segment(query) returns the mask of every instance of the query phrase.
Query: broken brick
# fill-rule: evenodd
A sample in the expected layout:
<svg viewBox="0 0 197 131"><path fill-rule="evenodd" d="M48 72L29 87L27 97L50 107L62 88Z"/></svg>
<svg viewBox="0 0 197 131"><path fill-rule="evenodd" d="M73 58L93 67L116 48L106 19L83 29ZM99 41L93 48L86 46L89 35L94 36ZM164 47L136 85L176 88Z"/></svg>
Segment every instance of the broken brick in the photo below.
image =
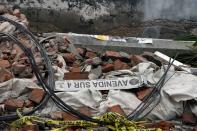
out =
<svg viewBox="0 0 197 131"><path fill-rule="evenodd" d="M77 52L82 56L86 55L85 54L85 49L81 48L76 48Z"/></svg>
<svg viewBox="0 0 197 131"><path fill-rule="evenodd" d="M40 103L43 98L45 93L43 89L33 89L29 96L29 100L30 100L38 104L39 103Z"/></svg>
<svg viewBox="0 0 197 131"><path fill-rule="evenodd" d="M151 93L152 89L153 88L146 88L144 89L143 89L137 92L137 96L139 100L143 100L144 98L145 97Z"/></svg>
<svg viewBox="0 0 197 131"><path fill-rule="evenodd" d="M97 55L96 53L91 51L87 51L85 56L87 57L85 58L91 59L98 56Z"/></svg>
<svg viewBox="0 0 197 131"><path fill-rule="evenodd" d="M75 116L67 112L64 112L62 115L64 120L69 121L75 121L80 119Z"/></svg>
<svg viewBox="0 0 197 131"><path fill-rule="evenodd" d="M114 70L114 65L112 64L104 64L106 65L102 66L102 72L105 73L109 72Z"/></svg>
<svg viewBox="0 0 197 131"><path fill-rule="evenodd" d="M90 117L91 116L91 112L89 107L83 106L85 107L80 107L78 111L81 113Z"/></svg>
<svg viewBox="0 0 197 131"><path fill-rule="evenodd" d="M149 61L145 58L139 55L132 55L131 60L134 65L136 65L142 62L146 62Z"/></svg>
<svg viewBox="0 0 197 131"><path fill-rule="evenodd" d="M3 68L0 68L0 77L1 75L0 79L0 83L7 81L13 78L13 76L11 72Z"/></svg>
<svg viewBox="0 0 197 131"><path fill-rule="evenodd" d="M71 72L81 72L81 68L79 67L74 67L68 70Z"/></svg>
<svg viewBox="0 0 197 131"><path fill-rule="evenodd" d="M11 65L8 60L0 60L0 67L5 68L9 68Z"/></svg>
<svg viewBox="0 0 197 131"><path fill-rule="evenodd" d="M115 105L111 107L108 107L107 111L110 112L114 112L122 115L125 116L125 112L123 110L120 105Z"/></svg>
<svg viewBox="0 0 197 131"><path fill-rule="evenodd" d="M87 72L67 72L69 73L65 73L64 76L64 80L84 80L82 79L86 80L90 78L88 78L89 73Z"/></svg>
<svg viewBox="0 0 197 131"><path fill-rule="evenodd" d="M162 122L155 123L151 125L147 126L150 128L159 128L163 130L161 131L170 131L170 130L173 126L173 124L171 122L167 121L160 121Z"/></svg>
<svg viewBox="0 0 197 131"><path fill-rule="evenodd" d="M72 53L66 53L63 57L65 60L65 62L73 63L76 59L74 54Z"/></svg>
<svg viewBox="0 0 197 131"><path fill-rule="evenodd" d="M120 58L121 56L119 52L111 51L106 51L105 56L112 58Z"/></svg>
<svg viewBox="0 0 197 131"><path fill-rule="evenodd" d="M17 109L18 108L23 108L25 103L24 104L24 100L18 99L7 99L7 101L6 99L4 103L5 105L5 109L10 110L12 111Z"/></svg>
<svg viewBox="0 0 197 131"><path fill-rule="evenodd" d="M114 70L120 70L129 69L130 68L128 64L123 62L119 60L115 60L117 61L114 61Z"/></svg>

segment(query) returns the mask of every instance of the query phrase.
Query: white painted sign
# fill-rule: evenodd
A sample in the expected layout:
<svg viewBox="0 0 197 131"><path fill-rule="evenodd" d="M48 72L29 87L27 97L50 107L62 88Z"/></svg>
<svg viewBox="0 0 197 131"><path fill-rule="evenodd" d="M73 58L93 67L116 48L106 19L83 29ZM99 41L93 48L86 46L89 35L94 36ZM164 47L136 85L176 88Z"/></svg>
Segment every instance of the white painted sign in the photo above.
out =
<svg viewBox="0 0 197 131"><path fill-rule="evenodd" d="M142 80L137 77L123 77L125 78L110 79L106 79L88 80L72 80L56 81L55 86L55 90L58 91L77 91L86 89L97 90L104 90L121 89L128 89L137 88L142 85Z"/></svg>

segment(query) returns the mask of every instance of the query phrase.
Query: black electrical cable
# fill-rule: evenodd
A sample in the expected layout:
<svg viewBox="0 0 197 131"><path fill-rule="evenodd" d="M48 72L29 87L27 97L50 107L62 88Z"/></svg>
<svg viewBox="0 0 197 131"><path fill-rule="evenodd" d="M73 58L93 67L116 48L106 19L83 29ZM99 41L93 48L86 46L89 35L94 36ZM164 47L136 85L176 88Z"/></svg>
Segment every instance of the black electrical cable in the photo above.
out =
<svg viewBox="0 0 197 131"><path fill-rule="evenodd" d="M59 97L54 94L53 90L51 90L50 85L47 84L42 78L42 77L39 72L35 63L35 61L33 57L31 50L25 50L26 54L31 56L32 54L32 57L29 59L32 66L32 68L39 82L45 91L49 94L52 99L60 109L64 110L63 111L71 113L76 116L87 121L90 121L101 124L101 125L110 124L108 123L94 119L83 114L75 110L71 107L63 102ZM51 63L49 63L50 61L44 50L41 46L33 36L26 28L16 22L9 19L5 18L1 16L0 15L0 20L5 20L9 22L17 27L21 28L21 29L31 37L32 36L33 38L31 39L35 41L33 42L36 42L36 46L39 47L39 52L40 50L41 55L43 55L45 59L49 64L51 67Z"/></svg>
<svg viewBox="0 0 197 131"><path fill-rule="evenodd" d="M161 88L162 88L165 81L165 76L166 78L167 73L169 70L175 59L171 62L171 58L168 65L168 66L166 70L160 79L156 84L153 90L149 95L145 97L141 103L132 113L127 116L128 119L134 120L138 120L143 118L152 111L155 107L160 101L161 98L160 93ZM154 102L155 102L155 99L158 100L155 105L151 108L150 108L148 112L143 115L142 115L145 110ZM159 94L159 99L156 99L156 98Z"/></svg>
<svg viewBox="0 0 197 131"><path fill-rule="evenodd" d="M37 67L33 54L30 49L29 49L23 46L25 45L20 45L28 57L32 66L32 68L39 82L43 88L50 96L57 106L64 111L67 112L71 113L76 116L80 118L85 120L90 121L101 124L101 125L110 124L112 123L106 123L102 121L97 120L87 116L75 110L71 107L65 103L53 92L54 82L54 77L52 68L51 63L42 46L43 45L40 45L36 38L33 35L33 34L24 27L18 23L7 18L0 16L0 20L5 20L9 22L17 27L23 31L34 43L40 52L42 57L44 58L45 63L47 63L46 65L50 72L49 72L51 76L49 82L50 83L45 83ZM153 94L155 94L155 92L158 92L158 87L159 88L163 87L161 86L163 82L161 81L165 80L165 76L164 74L157 84L157 87L152 93L154 93L144 99L146 100L146 101L150 99ZM132 118L134 117L129 117L132 116L134 114L139 113L139 112L144 110L143 107L145 107L140 105L139 108L136 108L137 113L132 113L130 114L128 118ZM18 40L11 36L10 38L13 39L16 43L20 43L20 41L17 42L17 41ZM169 68L166 70L165 74L167 74L168 69L169 71L170 65ZM144 104L143 102L142 105Z"/></svg>
<svg viewBox="0 0 197 131"><path fill-rule="evenodd" d="M34 107L31 111L27 112L23 112L23 115L30 115L32 114L39 109L40 109L45 105L47 105L45 104L49 101L47 100L51 97L47 94L45 96L38 105ZM18 118L18 116L16 113L14 114L4 116L0 116L0 121L10 121L14 120ZM21 42L20 44L18 40L17 40L12 36L8 34L4 33L1 33L0 31L0 37L6 36L7 37L12 40L24 51L25 51L21 45L23 45Z"/></svg>
<svg viewBox="0 0 197 131"><path fill-rule="evenodd" d="M73 111L69 109L65 109L59 101L60 101L62 100L58 98L53 92L54 91L49 89L51 88L47 88L45 87L49 87L43 83L45 83L43 80L41 75L40 74L38 69L37 68L37 67L33 54L30 49L29 49L26 47L15 38L15 37L8 34L0 33L1 34L7 36L15 42L16 42L17 45L22 49L29 59L32 66L32 68L41 85L43 86L45 91L49 94L50 94L55 103L61 108L63 108L63 111L69 112L68 111L74 114L76 112L73 112ZM0 117L2 118L0 119L4 121L8 120L8 118L15 116L15 118L17 118L16 113L15 115L7 116ZM97 120L91 120L92 118L91 119L87 119L85 115L81 114L79 114L81 118L82 116L83 118L88 120L89 121L97 122ZM24 113L24 115L25 115L30 113ZM35 111L34 109L33 111Z"/></svg>

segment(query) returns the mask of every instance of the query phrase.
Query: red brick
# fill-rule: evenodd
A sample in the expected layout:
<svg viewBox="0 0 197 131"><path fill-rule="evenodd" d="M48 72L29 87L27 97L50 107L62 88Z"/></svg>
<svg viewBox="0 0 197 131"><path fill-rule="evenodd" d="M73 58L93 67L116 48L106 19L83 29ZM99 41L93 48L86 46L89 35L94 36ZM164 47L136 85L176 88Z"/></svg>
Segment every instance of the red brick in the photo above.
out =
<svg viewBox="0 0 197 131"><path fill-rule="evenodd" d="M66 62L73 63L76 59L74 54L72 53L67 53L63 56Z"/></svg>
<svg viewBox="0 0 197 131"><path fill-rule="evenodd" d="M105 73L109 72L114 70L114 65L112 64L107 64L103 66L102 67L102 72Z"/></svg>
<svg viewBox="0 0 197 131"><path fill-rule="evenodd" d="M115 60L117 61L114 61L114 70L120 70L129 69L130 68L127 63L125 63L119 60Z"/></svg>
<svg viewBox="0 0 197 131"><path fill-rule="evenodd" d="M5 68L9 68L11 65L8 60L0 60L0 67Z"/></svg>
<svg viewBox="0 0 197 131"><path fill-rule="evenodd" d="M81 68L79 67L74 67L68 70L71 72L81 72Z"/></svg>
<svg viewBox="0 0 197 131"><path fill-rule="evenodd" d="M121 56L119 52L111 51L106 51L105 56L110 57L117 58L121 58Z"/></svg>
<svg viewBox="0 0 197 131"><path fill-rule="evenodd" d="M62 115L63 119L68 121L72 121L79 120L79 118L69 113L65 112L63 112ZM83 106L85 107L80 107L78 111L81 113L82 113L88 116L91 116L91 113L90 108ZM57 114L60 115L61 117L61 114Z"/></svg>
<svg viewBox="0 0 197 131"><path fill-rule="evenodd" d="M40 103L43 98L45 93L44 90L40 89L33 89L30 95L29 96L29 100L30 100L36 103Z"/></svg>
<svg viewBox="0 0 197 131"><path fill-rule="evenodd" d="M123 110L120 105L115 105L111 107L108 107L107 111L110 112L114 112L122 115L125 116L125 112Z"/></svg>
<svg viewBox="0 0 197 131"><path fill-rule="evenodd" d="M3 82L7 81L13 78L13 76L11 72L3 68L0 68L0 77L1 75L0 79L0 83Z"/></svg>
<svg viewBox="0 0 197 131"><path fill-rule="evenodd" d="M5 105L5 109L10 110L16 110L18 108L23 108L25 103L24 104L24 100L16 99L7 99L7 101L6 99L4 103Z"/></svg>
<svg viewBox="0 0 197 131"><path fill-rule="evenodd" d="M91 51L87 51L85 57L86 55L86 58L90 59L98 56L97 55L96 53Z"/></svg>
<svg viewBox="0 0 197 131"><path fill-rule="evenodd" d="M139 55L133 55L131 58L132 63L134 63L136 65L142 62L146 62L149 61L145 58Z"/></svg>
<svg viewBox="0 0 197 131"><path fill-rule="evenodd" d="M76 49L78 53L82 56L86 55L85 54L85 49L81 48L78 48Z"/></svg>
<svg viewBox="0 0 197 131"><path fill-rule="evenodd" d="M170 131L170 130L173 126L174 125L170 122L168 121L162 121L148 126L150 128L159 128L163 130L161 131Z"/></svg>
<svg viewBox="0 0 197 131"><path fill-rule="evenodd" d="M86 80L84 79L90 79L88 77L89 73L87 72L68 72L70 73L65 73L64 76L64 80L84 80L82 79Z"/></svg>
<svg viewBox="0 0 197 131"><path fill-rule="evenodd" d="M146 88L144 89L143 89L137 92L137 95L138 99L143 100L143 98L150 94L150 93L152 90L152 88Z"/></svg>
<svg viewBox="0 0 197 131"><path fill-rule="evenodd" d="M85 107L80 107L79 110L79 112L86 115L90 117L91 116L91 112L89 107L83 106Z"/></svg>
<svg viewBox="0 0 197 131"><path fill-rule="evenodd" d="M80 119L75 116L69 113L65 112L62 114L64 120L69 121L75 121Z"/></svg>

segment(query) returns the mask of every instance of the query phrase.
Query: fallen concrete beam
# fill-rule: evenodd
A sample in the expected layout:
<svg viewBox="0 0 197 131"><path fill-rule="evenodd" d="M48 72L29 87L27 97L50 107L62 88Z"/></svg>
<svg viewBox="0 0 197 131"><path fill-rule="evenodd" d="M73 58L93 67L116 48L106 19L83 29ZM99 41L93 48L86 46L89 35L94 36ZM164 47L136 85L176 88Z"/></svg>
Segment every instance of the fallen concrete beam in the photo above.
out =
<svg viewBox="0 0 197 131"><path fill-rule="evenodd" d="M195 41L177 41L165 39L153 39L153 43L151 44L141 44L133 37L129 37L121 38L122 39L126 39L127 42L108 41L103 41L93 38L92 35L76 35L64 33L45 33L44 36L57 35L63 36L67 36L70 41L78 47L83 47L92 49L95 51L103 53L104 52L108 50L119 51L128 52L126 53L133 54L141 54L145 51L153 52L158 51L170 56L171 56L177 53L185 53L190 51L188 50L190 50L188 46L192 46L193 45ZM119 38L121 37L111 37L114 38Z"/></svg>

